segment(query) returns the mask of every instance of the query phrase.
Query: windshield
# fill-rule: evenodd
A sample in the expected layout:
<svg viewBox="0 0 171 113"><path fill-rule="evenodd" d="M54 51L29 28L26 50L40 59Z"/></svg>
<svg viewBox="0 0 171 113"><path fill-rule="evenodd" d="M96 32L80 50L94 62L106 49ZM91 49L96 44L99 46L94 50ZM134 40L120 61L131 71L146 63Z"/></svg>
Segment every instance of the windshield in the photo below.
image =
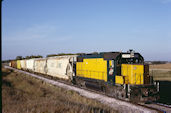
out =
<svg viewBox="0 0 171 113"><path fill-rule="evenodd" d="M122 58L121 60L122 64L142 64L144 62L140 59L136 58Z"/></svg>

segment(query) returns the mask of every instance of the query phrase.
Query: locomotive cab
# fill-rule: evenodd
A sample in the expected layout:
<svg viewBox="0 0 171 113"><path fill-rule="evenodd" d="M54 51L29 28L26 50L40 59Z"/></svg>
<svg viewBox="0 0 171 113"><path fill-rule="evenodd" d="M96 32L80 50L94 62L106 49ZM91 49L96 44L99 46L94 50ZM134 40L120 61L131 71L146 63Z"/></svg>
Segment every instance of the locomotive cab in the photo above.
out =
<svg viewBox="0 0 171 113"><path fill-rule="evenodd" d="M116 61L116 70L115 83L118 84L123 84L125 87L127 97L128 97L133 100L136 101L136 98L141 101L156 101L158 98L158 93L156 89L157 89L156 87L151 80L153 79L151 78L153 77L149 76L149 65L145 64L144 65L144 60L142 56L138 53L133 53L135 52L131 51L127 53L122 53L118 58Z"/></svg>
<svg viewBox="0 0 171 113"><path fill-rule="evenodd" d="M135 53L131 51L131 52L126 53L122 53L116 60L116 78L115 76L116 80L115 79L116 83L121 84L128 84L135 85L152 84L150 83L149 70L149 66L144 64L144 60L142 56L138 53ZM120 78L117 76L121 76ZM120 79L117 79L118 78Z"/></svg>

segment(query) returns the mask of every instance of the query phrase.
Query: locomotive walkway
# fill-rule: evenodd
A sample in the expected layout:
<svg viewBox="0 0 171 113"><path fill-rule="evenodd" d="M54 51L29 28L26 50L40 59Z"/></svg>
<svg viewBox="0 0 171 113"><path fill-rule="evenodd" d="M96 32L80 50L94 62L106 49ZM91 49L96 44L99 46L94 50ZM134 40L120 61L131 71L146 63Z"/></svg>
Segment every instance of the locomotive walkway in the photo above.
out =
<svg viewBox="0 0 171 113"><path fill-rule="evenodd" d="M160 111L153 109L143 106L139 105L130 103L128 102L119 100L114 98L108 97L104 95L95 93L90 91L73 86L69 85L56 81L48 79L38 75L34 74L24 71L20 70L7 66L4 67L10 69L17 71L18 72L20 72L36 78L41 80L45 82L56 86L70 90L76 91L77 92L81 95L85 97L97 100L106 105L114 108L120 112L125 113L157 113Z"/></svg>

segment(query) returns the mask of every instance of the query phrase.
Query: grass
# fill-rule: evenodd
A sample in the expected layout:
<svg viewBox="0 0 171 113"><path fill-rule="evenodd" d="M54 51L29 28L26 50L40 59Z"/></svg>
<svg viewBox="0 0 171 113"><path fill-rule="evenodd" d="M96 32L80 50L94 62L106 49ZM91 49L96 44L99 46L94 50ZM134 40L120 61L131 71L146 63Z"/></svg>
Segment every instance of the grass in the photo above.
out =
<svg viewBox="0 0 171 113"><path fill-rule="evenodd" d="M170 69L171 71L171 63L167 63L165 64L154 64L150 65L150 69Z"/></svg>
<svg viewBox="0 0 171 113"><path fill-rule="evenodd" d="M73 91L68 90L45 83L40 80L36 79L24 74L7 69L3 68L2 69L2 104L3 108L2 109L3 113L114 113L119 112L111 108L110 108L106 106L95 100L89 99L79 95L79 94Z"/></svg>
<svg viewBox="0 0 171 113"><path fill-rule="evenodd" d="M155 80L164 81L171 81L171 71L165 70L150 70L150 75L153 76L154 81Z"/></svg>
<svg viewBox="0 0 171 113"><path fill-rule="evenodd" d="M153 76L154 81L155 80L164 81L171 81L171 63L167 63L169 64L160 64L150 65L150 75Z"/></svg>

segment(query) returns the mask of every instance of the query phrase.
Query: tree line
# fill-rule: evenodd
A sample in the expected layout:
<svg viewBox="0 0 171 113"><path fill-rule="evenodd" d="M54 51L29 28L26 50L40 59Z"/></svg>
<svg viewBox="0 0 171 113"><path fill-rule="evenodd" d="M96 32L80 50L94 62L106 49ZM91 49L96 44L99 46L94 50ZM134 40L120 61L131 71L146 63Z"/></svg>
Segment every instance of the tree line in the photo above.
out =
<svg viewBox="0 0 171 113"><path fill-rule="evenodd" d="M24 57L20 56L17 56L15 60L30 59L33 58L43 58L43 56L39 55L33 55Z"/></svg>
<svg viewBox="0 0 171 113"><path fill-rule="evenodd" d="M30 55L32 56L27 56L25 57L21 56L17 56L15 59L11 59L2 61L2 63L11 62L9 61L16 60L21 60L26 59L39 58L43 58L43 56L39 55ZM52 54L46 55L46 58L49 57L61 56L68 55L76 55L87 54L85 53L61 53L57 54ZM88 53L91 54L98 54L98 52L91 52L93 53Z"/></svg>
<svg viewBox="0 0 171 113"><path fill-rule="evenodd" d="M57 54L50 54L45 56L47 57L51 57L58 56L71 55L76 55L87 54L85 53L61 53ZM34 58L43 58L43 56L39 55L33 55L24 57L21 56L17 56L15 60L29 59ZM98 54L98 52L91 52L93 53L89 53L92 54Z"/></svg>

